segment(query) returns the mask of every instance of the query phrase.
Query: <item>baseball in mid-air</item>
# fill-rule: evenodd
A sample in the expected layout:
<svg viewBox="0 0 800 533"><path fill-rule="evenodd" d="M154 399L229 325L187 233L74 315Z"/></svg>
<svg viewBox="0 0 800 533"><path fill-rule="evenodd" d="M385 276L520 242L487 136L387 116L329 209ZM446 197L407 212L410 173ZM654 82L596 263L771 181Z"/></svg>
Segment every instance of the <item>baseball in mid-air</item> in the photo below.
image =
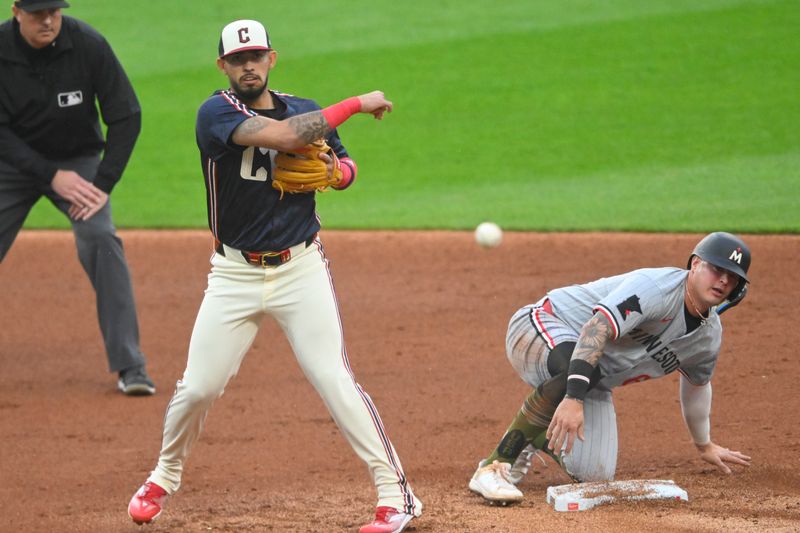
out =
<svg viewBox="0 0 800 533"><path fill-rule="evenodd" d="M487 248L492 248L498 246L502 240L502 230L498 225L492 222L483 222L477 226L474 233L476 242L482 247Z"/></svg>

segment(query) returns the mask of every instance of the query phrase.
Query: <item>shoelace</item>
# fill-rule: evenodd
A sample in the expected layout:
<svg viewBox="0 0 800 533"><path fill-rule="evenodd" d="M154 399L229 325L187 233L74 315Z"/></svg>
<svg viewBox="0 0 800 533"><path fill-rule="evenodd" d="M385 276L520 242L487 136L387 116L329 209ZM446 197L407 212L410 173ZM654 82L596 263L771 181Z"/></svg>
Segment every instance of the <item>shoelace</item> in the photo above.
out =
<svg viewBox="0 0 800 533"><path fill-rule="evenodd" d="M509 463L501 462L495 460L490 466L489 464L490 469L504 480L509 483L511 483L509 476L511 466Z"/></svg>

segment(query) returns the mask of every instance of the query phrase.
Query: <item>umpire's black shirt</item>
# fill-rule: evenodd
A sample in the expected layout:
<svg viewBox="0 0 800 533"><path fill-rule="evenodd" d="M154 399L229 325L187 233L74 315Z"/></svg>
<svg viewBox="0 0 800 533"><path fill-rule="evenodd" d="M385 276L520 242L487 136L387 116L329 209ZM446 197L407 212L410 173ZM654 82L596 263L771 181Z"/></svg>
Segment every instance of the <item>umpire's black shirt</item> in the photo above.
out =
<svg viewBox="0 0 800 533"><path fill-rule="evenodd" d="M49 184L58 168L53 161L105 152L94 182L98 188L109 193L121 176L130 156L141 126L140 106L128 78L105 38L86 23L67 16L62 16L62 26L59 34L52 44L40 49L32 48L20 34L18 22L13 18L0 25L0 158L34 179ZM104 140L95 103L97 98L104 122L108 125L107 144Z"/></svg>

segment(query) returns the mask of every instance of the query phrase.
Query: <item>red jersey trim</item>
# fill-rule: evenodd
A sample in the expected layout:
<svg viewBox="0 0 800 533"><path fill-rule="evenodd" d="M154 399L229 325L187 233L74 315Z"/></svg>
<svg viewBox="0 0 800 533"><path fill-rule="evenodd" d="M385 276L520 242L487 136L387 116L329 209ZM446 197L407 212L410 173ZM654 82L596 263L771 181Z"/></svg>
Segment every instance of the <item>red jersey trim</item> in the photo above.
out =
<svg viewBox="0 0 800 533"><path fill-rule="evenodd" d="M620 328L615 316L611 311L601 304L597 304L593 309L593 311L598 311L602 313L608 320L611 324L613 329L613 335L612 340L617 339L619 336Z"/></svg>

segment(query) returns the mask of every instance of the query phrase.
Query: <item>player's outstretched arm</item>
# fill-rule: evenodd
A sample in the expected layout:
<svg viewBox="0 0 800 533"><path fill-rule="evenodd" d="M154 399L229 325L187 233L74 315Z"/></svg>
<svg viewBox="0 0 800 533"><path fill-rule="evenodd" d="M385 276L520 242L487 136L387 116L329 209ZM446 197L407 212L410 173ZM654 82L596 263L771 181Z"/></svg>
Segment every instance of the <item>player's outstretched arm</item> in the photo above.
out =
<svg viewBox="0 0 800 533"><path fill-rule="evenodd" d="M370 113L377 119L381 119L386 111L391 112L393 104L385 98L383 91L374 91L357 97L352 97L319 111L314 111L298 115L279 121L260 116L251 117L238 126L231 137L234 143L244 146L256 146L284 151L294 150L323 137L357 113Z"/></svg>
<svg viewBox="0 0 800 533"><path fill-rule="evenodd" d="M722 472L726 474L731 474L732 472L730 468L726 463L736 464L744 466L750 466L751 457L748 456L738 451L733 451L710 441L706 444L701 445L695 444L700 453L700 457L705 461L717 467Z"/></svg>
<svg viewBox="0 0 800 533"><path fill-rule="evenodd" d="M681 375L680 384L680 398L683 417L689 431L702 459L715 466L722 472L726 474L731 474L731 469L726 463L738 464L744 466L749 466L751 458L738 451L733 451L713 443L710 437L710 415L712 399L712 387L710 382L700 385L694 385L685 377Z"/></svg>

